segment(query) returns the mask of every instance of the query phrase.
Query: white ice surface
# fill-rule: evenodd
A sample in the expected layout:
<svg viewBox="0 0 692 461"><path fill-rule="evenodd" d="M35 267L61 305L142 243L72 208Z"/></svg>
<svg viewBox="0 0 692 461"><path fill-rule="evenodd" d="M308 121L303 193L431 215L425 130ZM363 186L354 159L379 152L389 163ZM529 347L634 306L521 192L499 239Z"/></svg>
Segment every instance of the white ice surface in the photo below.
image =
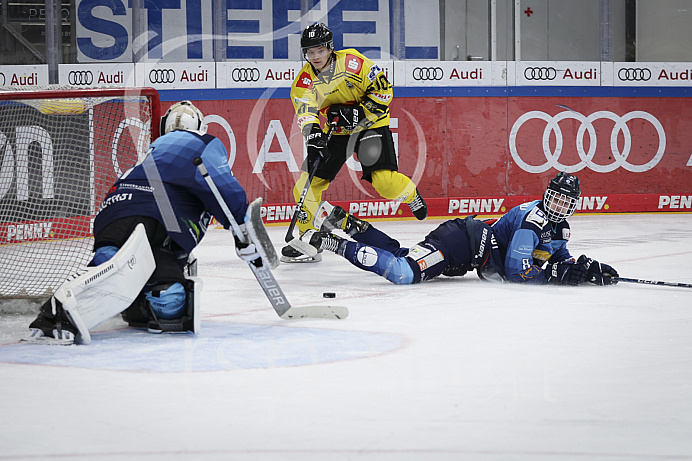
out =
<svg viewBox="0 0 692 461"><path fill-rule="evenodd" d="M321 264L281 265L274 273L293 305L335 303L350 307L348 320L279 320L245 264L235 256L231 235L221 230L211 230L196 253L204 282L202 334L154 336L127 328L116 318L103 326L91 346L51 347L16 345L32 317L12 314L0 319L0 460L69 459L213 459L292 460L315 459L433 460L692 460L692 289L659 287L623 283L613 287L535 287L483 283L473 275L451 279L442 278L412 286L396 286L373 274L358 270L335 254L325 254ZM571 251L610 263L625 277L692 283L692 214L579 216L572 218ZM441 221L376 223L408 246L418 241ZM286 227L271 227L268 232L280 250ZM320 297L325 290L338 293L334 301Z"/></svg>

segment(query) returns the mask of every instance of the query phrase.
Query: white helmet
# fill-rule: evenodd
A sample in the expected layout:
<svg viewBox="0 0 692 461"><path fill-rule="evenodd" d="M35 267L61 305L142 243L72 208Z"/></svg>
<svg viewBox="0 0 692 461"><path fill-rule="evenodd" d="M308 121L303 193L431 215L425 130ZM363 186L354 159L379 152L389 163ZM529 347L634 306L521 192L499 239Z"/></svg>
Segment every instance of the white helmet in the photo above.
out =
<svg viewBox="0 0 692 461"><path fill-rule="evenodd" d="M177 130L182 130L195 132L202 135L207 132L207 127L204 121L204 115L189 101L185 100L172 105L161 119L161 135Z"/></svg>

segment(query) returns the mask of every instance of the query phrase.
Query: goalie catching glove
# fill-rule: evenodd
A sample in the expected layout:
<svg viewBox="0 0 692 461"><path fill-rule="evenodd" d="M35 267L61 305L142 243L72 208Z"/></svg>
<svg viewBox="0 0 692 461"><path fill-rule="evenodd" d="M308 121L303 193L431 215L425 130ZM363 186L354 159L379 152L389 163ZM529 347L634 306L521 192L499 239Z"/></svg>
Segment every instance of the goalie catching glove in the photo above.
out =
<svg viewBox="0 0 692 461"><path fill-rule="evenodd" d="M577 261L576 263L572 260L567 260L554 263L549 263L545 271L547 283L561 285L572 285L576 286L585 282L587 277L587 270L585 266Z"/></svg>
<svg viewBox="0 0 692 461"><path fill-rule="evenodd" d="M605 285L617 284L617 279L614 279L620 275L618 273L614 268L609 265L601 263L582 254L577 261L577 264L583 265L586 271L586 281L600 286Z"/></svg>

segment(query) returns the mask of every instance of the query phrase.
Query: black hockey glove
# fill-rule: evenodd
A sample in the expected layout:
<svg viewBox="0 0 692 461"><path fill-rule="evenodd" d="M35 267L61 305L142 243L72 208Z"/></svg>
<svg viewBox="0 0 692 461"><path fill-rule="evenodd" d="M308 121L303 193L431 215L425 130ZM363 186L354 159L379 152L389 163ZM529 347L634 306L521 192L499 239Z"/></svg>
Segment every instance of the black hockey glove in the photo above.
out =
<svg viewBox="0 0 692 461"><path fill-rule="evenodd" d="M546 279L548 283L560 285L573 285L575 286L583 283L586 281L587 271L583 264L577 263L571 260L567 260L554 263L549 263L545 271Z"/></svg>
<svg viewBox="0 0 692 461"><path fill-rule="evenodd" d="M315 123L311 126L309 131L306 134L306 143L308 155L314 158L318 156L325 161L329 156L326 137L319 125Z"/></svg>
<svg viewBox="0 0 692 461"><path fill-rule="evenodd" d="M363 106L359 105L354 105L350 106L337 104L330 106L327 116L331 123L332 122L336 121L336 125L350 131L356 130L360 122L366 118Z"/></svg>
<svg viewBox="0 0 692 461"><path fill-rule="evenodd" d="M326 136L318 124L314 123L311 127L309 131L307 129L305 137L308 157L308 170L310 170L315 159L319 157L321 162L325 162L329 157L329 155Z"/></svg>
<svg viewBox="0 0 692 461"><path fill-rule="evenodd" d="M620 276L614 268L606 264L601 263L588 257L585 255L581 255L577 261L577 263L582 264L587 271L586 281L587 281L597 285L606 285L617 284L617 280L613 278Z"/></svg>

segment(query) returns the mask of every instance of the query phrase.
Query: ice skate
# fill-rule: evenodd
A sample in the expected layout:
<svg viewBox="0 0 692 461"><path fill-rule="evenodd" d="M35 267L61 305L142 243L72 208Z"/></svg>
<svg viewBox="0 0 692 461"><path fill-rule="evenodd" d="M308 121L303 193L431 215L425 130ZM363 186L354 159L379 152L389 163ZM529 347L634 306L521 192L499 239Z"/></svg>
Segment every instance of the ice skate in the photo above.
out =
<svg viewBox="0 0 692 461"><path fill-rule="evenodd" d="M412 213L418 220L422 220L426 219L428 213L427 206L425 201L417 189L416 190L416 196L408 205Z"/></svg>

